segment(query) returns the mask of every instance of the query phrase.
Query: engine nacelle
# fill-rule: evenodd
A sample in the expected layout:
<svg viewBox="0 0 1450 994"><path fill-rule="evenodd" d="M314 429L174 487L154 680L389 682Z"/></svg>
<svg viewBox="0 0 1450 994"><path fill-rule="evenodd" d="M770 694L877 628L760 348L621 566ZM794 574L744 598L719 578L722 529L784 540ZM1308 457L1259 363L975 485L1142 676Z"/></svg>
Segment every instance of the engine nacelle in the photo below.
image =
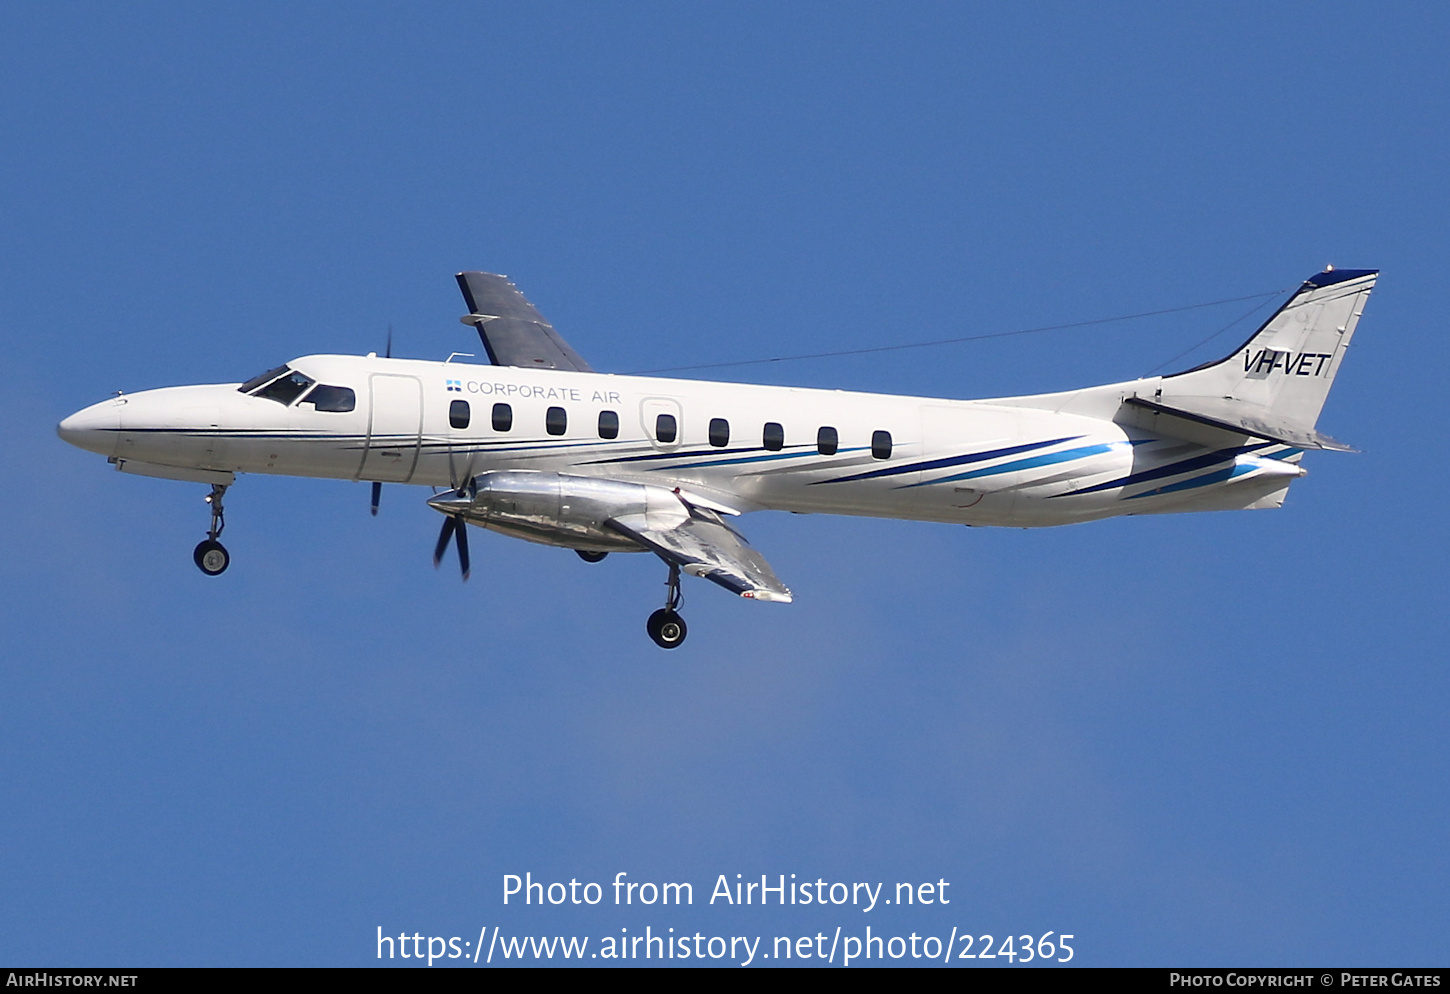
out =
<svg viewBox="0 0 1450 994"><path fill-rule="evenodd" d="M498 532L538 543L588 551L647 551L606 524L608 519L627 514L646 514L653 528L668 530L689 519L689 510L678 494L664 487L533 471L500 471L481 474L467 487L429 502L444 513L461 514L470 522Z"/></svg>

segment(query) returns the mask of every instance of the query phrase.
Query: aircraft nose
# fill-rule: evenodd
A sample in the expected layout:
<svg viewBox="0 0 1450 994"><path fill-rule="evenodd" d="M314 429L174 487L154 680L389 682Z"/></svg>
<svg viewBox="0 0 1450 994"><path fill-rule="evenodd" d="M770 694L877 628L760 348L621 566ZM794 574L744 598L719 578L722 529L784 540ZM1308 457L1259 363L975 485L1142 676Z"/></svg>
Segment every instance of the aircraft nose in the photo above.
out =
<svg viewBox="0 0 1450 994"><path fill-rule="evenodd" d="M120 413L124 398L116 398L86 407L62 420L57 427L57 433L63 440L82 449L107 455L114 454L117 432L120 426Z"/></svg>

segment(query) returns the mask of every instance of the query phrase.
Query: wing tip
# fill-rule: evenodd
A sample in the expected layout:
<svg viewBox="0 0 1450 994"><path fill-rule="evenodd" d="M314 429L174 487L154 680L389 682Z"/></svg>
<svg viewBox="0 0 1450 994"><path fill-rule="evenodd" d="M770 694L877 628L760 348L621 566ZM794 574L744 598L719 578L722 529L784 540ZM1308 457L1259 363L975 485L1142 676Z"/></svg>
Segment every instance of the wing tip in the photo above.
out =
<svg viewBox="0 0 1450 994"><path fill-rule="evenodd" d="M793 597L789 591L779 592L767 590L746 590L740 594L744 598L768 602L781 603L793 603Z"/></svg>

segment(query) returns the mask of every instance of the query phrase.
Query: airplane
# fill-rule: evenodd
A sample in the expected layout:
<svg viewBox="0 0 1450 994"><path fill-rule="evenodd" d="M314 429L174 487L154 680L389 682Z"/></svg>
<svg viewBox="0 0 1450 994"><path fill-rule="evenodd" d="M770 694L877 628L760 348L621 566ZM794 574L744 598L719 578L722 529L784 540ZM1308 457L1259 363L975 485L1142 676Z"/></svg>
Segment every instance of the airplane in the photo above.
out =
<svg viewBox="0 0 1450 994"><path fill-rule="evenodd" d="M679 610L682 571L757 601L790 602L793 594L729 520L760 509L898 518L982 526L1034 527L1075 523L1119 515L1281 507L1307 450L1354 451L1314 427L1379 273L1328 268L1306 280L1244 344L1225 357L1181 372L1056 393L978 400L954 400L594 372L506 277L481 271L456 274L469 312L459 320L475 328L492 365L385 356L308 355L238 383L180 386L117 395L72 414L57 425L62 440L105 456L121 472L210 485L211 524L193 559L205 575L226 571L223 497L241 472L370 481L375 516L383 484L422 484L436 489L428 504L445 516L434 552L435 567L454 543L464 580L470 573L467 525L574 551L591 564L614 552L653 552L668 568L666 604L648 617L647 633L662 649L678 648L688 632Z"/></svg>

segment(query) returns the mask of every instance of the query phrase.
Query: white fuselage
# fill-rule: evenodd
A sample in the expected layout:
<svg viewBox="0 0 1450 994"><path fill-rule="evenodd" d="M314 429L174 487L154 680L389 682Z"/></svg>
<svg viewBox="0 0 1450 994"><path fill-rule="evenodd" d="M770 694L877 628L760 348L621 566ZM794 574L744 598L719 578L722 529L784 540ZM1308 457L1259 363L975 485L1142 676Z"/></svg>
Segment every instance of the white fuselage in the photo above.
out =
<svg viewBox="0 0 1450 994"><path fill-rule="evenodd" d="M352 410L320 410L304 396L287 404L238 392L237 384L175 387L118 396L72 415L59 428L66 440L121 461L201 471L281 474L453 487L489 470L531 470L677 487L733 510L771 509L1011 526L1053 525L1122 514L1277 506L1298 469L1299 450L1265 441L1224 449L1211 433L1201 442L1161 436L1120 413L1123 397L1151 393L1155 379L1047 396L967 401L375 357L313 355L288 364L314 382L353 391Z"/></svg>

